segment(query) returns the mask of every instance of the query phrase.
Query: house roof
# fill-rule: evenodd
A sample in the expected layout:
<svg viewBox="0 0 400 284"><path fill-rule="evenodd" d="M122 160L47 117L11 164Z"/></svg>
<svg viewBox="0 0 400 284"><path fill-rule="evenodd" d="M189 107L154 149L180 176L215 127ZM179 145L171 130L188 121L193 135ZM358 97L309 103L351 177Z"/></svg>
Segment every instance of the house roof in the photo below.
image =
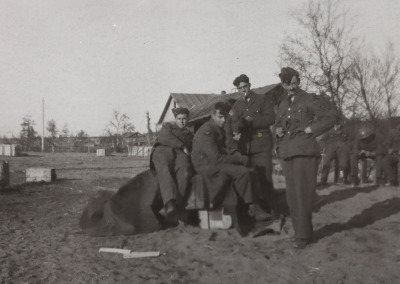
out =
<svg viewBox="0 0 400 284"><path fill-rule="evenodd" d="M177 106L182 107L188 108L190 111L193 107L201 105L217 95L215 94L204 94L182 93L170 93L170 95L165 106L163 111L159 119L158 124L162 123L172 101L173 98L177 105Z"/></svg>
<svg viewBox="0 0 400 284"><path fill-rule="evenodd" d="M202 119L211 115L214 106L218 101L222 101L226 102L230 99L232 99L236 100L241 96L239 92L234 93L222 95L213 95L209 100L202 104L194 107L190 110L190 118L189 122L193 122L197 120ZM276 87L280 86L280 84L274 84L266 86L252 89L253 92L259 94L265 95Z"/></svg>

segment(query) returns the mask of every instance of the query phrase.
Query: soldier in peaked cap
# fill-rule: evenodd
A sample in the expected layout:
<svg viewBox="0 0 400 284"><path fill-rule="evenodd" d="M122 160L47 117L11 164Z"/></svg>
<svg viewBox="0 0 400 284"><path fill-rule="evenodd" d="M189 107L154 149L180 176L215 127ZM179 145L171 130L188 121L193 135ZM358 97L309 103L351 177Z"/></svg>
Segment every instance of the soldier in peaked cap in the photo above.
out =
<svg viewBox="0 0 400 284"><path fill-rule="evenodd" d="M188 189L192 173L190 159L190 153L192 145L193 135L191 131L186 126L189 116L189 112L187 108L176 108L172 110L175 117L175 123L164 123L154 145L150 159L151 166L156 172L159 182L161 195L163 200L164 208L159 213L168 217L176 214L178 209L184 208L184 198Z"/></svg>
<svg viewBox="0 0 400 284"><path fill-rule="evenodd" d="M275 115L271 101L267 96L254 93L251 89L250 81L248 75L242 74L233 81L234 85L242 95L234 104L230 112L232 123L232 127L235 137L239 136L238 148L241 153L248 156L249 160L249 167L256 169L258 184L255 188L255 193L261 204L262 205L272 211L274 210L274 193L272 177L272 135L270 131L270 126L275 122Z"/></svg>
<svg viewBox="0 0 400 284"><path fill-rule="evenodd" d="M332 128L337 120L336 114L332 109L332 104L314 94L308 93L300 89L300 82L299 73L293 69L288 67L282 69L279 75L283 87L287 93L280 103L278 108L275 126L275 130L277 137L277 153L282 161L282 166L286 181L286 196L295 233L295 242L294 246L297 248L304 248L311 240L313 231L312 224L312 211L317 182L317 175L318 163L320 155L320 149L315 137L320 135Z"/></svg>

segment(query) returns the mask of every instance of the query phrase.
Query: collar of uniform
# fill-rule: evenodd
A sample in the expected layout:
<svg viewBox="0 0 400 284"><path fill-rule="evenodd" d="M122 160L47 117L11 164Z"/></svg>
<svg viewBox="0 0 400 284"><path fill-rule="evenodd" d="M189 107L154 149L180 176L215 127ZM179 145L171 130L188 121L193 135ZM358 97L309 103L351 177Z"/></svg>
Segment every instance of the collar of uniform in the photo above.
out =
<svg viewBox="0 0 400 284"><path fill-rule="evenodd" d="M247 97L250 99L248 100L252 99L252 98L254 95L254 93L250 90ZM246 97L244 94L242 97L245 102L246 102Z"/></svg>

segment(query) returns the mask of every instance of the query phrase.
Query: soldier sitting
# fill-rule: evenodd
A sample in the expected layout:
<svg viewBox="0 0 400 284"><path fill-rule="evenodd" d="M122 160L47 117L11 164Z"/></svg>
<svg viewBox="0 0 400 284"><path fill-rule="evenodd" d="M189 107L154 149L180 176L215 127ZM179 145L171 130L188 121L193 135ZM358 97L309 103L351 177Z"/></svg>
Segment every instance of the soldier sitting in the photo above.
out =
<svg viewBox="0 0 400 284"><path fill-rule="evenodd" d="M208 176L219 174L223 177L228 175L232 180L232 187L236 194L249 208L249 213L254 216L257 220L261 220L267 217L266 215L257 205L253 204L255 200L253 196L250 172L246 165L248 161L248 157L240 154L231 154L226 150L225 139L225 133L223 128L225 124L227 113L226 106L223 102L219 102L214 105L214 110L209 121L203 124L197 131L194 136L193 142L192 161L195 171L201 175Z"/></svg>
<svg viewBox="0 0 400 284"><path fill-rule="evenodd" d="M188 121L189 113L188 109L184 108L177 108L173 110L175 118L175 123L165 123L162 128L153 147L150 159L150 167L155 170L159 181L161 196L164 204L164 208L160 210L160 214L167 217L175 214L177 210L184 208L184 199L190 183L191 175L190 153L192 144L193 136L192 132L186 127Z"/></svg>

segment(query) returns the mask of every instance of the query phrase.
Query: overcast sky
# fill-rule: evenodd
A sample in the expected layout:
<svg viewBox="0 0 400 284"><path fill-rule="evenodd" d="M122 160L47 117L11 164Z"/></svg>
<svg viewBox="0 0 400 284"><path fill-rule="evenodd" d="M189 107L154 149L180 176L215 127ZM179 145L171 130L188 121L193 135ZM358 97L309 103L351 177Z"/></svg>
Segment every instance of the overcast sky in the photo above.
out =
<svg viewBox="0 0 400 284"><path fill-rule="evenodd" d="M157 121L166 102L170 92L186 93L219 93L223 90L231 92L233 78L245 72L250 78L254 88L277 82L279 46L286 32L291 34L296 27L289 12L304 5L304 1L286 0L201 0L196 1L172 0L0 0L0 135L18 135L23 116L30 115L36 122L36 129L41 135L41 104L44 97L46 109L45 120L54 119L60 129L67 123L74 134L82 129L93 136L102 135L114 109L127 113L138 131L146 131L145 111L149 111L153 124ZM400 0L353 0L346 2L351 14L355 15L356 31L371 46L379 48L389 39L393 41L398 51L400 46Z"/></svg>

